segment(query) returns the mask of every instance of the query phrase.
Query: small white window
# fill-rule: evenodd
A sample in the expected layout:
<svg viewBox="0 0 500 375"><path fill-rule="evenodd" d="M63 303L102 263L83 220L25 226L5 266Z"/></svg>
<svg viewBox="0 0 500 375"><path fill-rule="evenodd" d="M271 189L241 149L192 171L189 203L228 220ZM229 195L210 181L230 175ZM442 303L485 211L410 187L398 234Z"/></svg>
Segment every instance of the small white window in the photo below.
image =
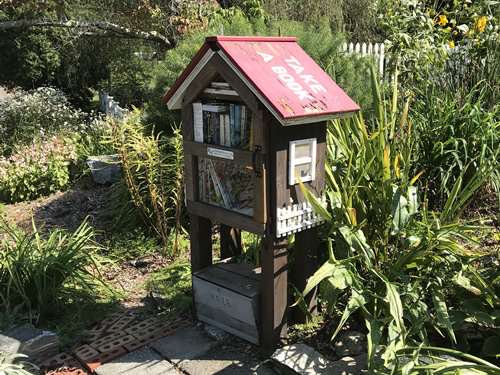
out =
<svg viewBox="0 0 500 375"><path fill-rule="evenodd" d="M289 146L289 185L294 185L298 183L297 174L302 182L313 181L315 178L316 156L316 152L317 138L310 138L308 139L290 141Z"/></svg>

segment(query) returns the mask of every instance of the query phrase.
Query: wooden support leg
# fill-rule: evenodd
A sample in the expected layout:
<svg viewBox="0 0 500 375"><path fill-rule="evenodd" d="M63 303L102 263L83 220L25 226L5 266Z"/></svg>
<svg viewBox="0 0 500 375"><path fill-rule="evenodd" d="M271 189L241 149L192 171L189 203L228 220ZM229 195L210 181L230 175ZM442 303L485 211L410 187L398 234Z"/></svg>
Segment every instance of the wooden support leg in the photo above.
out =
<svg viewBox="0 0 500 375"><path fill-rule="evenodd" d="M312 228L307 230L299 232L295 234L295 268L293 274L293 283L301 293L304 289L308 279L317 271L317 243L318 233L317 228ZM313 317L317 315L317 288L315 288L306 296L305 301L307 306ZM297 305L294 309L294 323L306 323L308 318Z"/></svg>
<svg viewBox="0 0 500 375"><path fill-rule="evenodd" d="M269 356L275 351L281 337L286 337L287 325L286 317L287 303L287 244L286 240L277 240L272 236L267 236L262 239L262 277L261 281L262 285L261 296L261 348L264 355Z"/></svg>
<svg viewBox="0 0 500 375"><path fill-rule="evenodd" d="M209 219L198 216L199 215L190 214L190 231L191 253L191 270L193 273L211 265L212 263L211 225L211 221Z"/></svg>
<svg viewBox="0 0 500 375"><path fill-rule="evenodd" d="M241 254L242 250L241 239L241 233L240 229L236 228L232 228L221 223L220 228L220 235L221 255L221 259L225 259L231 257Z"/></svg>

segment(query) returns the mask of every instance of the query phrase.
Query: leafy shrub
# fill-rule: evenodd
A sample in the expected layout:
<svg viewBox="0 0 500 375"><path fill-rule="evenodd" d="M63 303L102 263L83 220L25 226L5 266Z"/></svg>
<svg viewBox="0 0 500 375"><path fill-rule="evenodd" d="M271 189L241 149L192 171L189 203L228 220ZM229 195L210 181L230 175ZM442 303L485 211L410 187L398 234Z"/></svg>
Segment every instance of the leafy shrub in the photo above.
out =
<svg viewBox="0 0 500 375"><path fill-rule="evenodd" d="M77 303L82 300L91 300L96 286L105 284L99 279L98 263L95 256L95 251L98 247L92 242L93 231L85 222L70 236L65 231L57 229L47 236L42 235L33 223L33 232L20 230L15 226L2 220L0 224L0 232L2 236L0 246L0 300L8 302L1 307L16 306L22 304L29 316L31 324L46 320L56 309L60 309L65 303Z"/></svg>
<svg viewBox="0 0 500 375"><path fill-rule="evenodd" d="M14 202L32 199L55 192L67 186L70 181L70 174L69 167L70 163L76 163L76 157L73 145L69 144L63 139L53 137L50 141L34 141L31 145L21 146L19 150L7 158L0 156L0 200L7 202Z"/></svg>
<svg viewBox="0 0 500 375"><path fill-rule="evenodd" d="M375 354L379 345L383 348L384 370L398 365L398 353L409 346L430 346L430 332L445 330L452 345L459 346L458 333L461 329L451 317L457 306L444 298L454 293L453 286L486 285L485 281L475 270L474 262L486 253L481 252L480 245L474 236L479 231L487 228L457 221L457 215L488 177L489 165L483 166L474 172L466 186L457 181L441 213L430 212L425 199L421 199L417 185L421 173L413 174L412 164L416 158L415 137L410 124L407 105L398 118L397 99L389 107L382 101L375 73L372 68L372 84L376 116L370 127L360 114L350 119L332 121L328 133L328 161L326 172L328 209L323 208L318 200L301 185L307 198L326 221L330 257L307 283L303 296L321 282L328 283L330 291L326 297L331 310L340 294L348 299L335 335L354 312L359 311L364 318L368 334L369 371L377 366ZM495 304L500 303L500 299L485 287L477 291ZM397 74L393 98L397 98ZM498 165L498 161L491 161L492 165Z"/></svg>

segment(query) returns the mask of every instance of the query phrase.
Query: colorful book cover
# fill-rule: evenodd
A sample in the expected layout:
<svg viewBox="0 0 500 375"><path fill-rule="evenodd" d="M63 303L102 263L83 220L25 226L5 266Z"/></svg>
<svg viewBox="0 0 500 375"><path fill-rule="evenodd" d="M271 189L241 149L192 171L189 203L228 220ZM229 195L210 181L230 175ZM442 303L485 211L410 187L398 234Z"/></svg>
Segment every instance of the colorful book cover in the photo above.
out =
<svg viewBox="0 0 500 375"><path fill-rule="evenodd" d="M235 126L235 134L234 132L235 140L235 146L233 147L240 148L241 146L241 112L242 106L240 105L235 105L235 111L234 109L235 115L235 120L234 118Z"/></svg>

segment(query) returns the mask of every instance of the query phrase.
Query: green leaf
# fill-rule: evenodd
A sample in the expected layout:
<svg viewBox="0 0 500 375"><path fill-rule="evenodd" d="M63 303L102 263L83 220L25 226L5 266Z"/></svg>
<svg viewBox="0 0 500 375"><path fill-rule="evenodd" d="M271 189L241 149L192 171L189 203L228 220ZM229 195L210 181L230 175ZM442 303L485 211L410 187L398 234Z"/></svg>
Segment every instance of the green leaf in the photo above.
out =
<svg viewBox="0 0 500 375"><path fill-rule="evenodd" d="M434 283L431 283L430 287L433 303L435 308L438 321L446 328L450 337L454 343L456 343L456 339L451 322L449 317L447 308L444 296L441 291L441 287Z"/></svg>
<svg viewBox="0 0 500 375"><path fill-rule="evenodd" d="M490 336L484 341L482 349L483 354L488 357L494 357L499 358L500 356L500 337L496 336Z"/></svg>
<svg viewBox="0 0 500 375"><path fill-rule="evenodd" d="M339 231L342 235L344 239L349 245L353 249L358 253L363 255L367 265L370 267L372 266L372 261L375 257L373 250L367 243L363 233L361 230L352 230L345 226L339 227Z"/></svg>
<svg viewBox="0 0 500 375"><path fill-rule="evenodd" d="M408 189L409 207L409 211L410 215L417 213L419 205L418 204L418 200L417 187L413 186L409 186Z"/></svg>
<svg viewBox="0 0 500 375"><path fill-rule="evenodd" d="M400 232L401 229L405 228L410 218L407 208L408 202L405 197L401 193L401 189L397 188L395 192L393 197L392 210L392 234L396 234Z"/></svg>
<svg viewBox="0 0 500 375"><path fill-rule="evenodd" d="M366 294L362 293L353 287L352 291L351 296L345 308L342 316L338 326L331 338L332 341L336 336L347 320L351 314L357 310L361 306L365 305L369 300Z"/></svg>
<svg viewBox="0 0 500 375"><path fill-rule="evenodd" d="M394 319L397 329L401 335L405 329L403 321L403 308L400 295L398 291L397 285L388 281L385 281L386 289L386 298L389 304L390 313Z"/></svg>

